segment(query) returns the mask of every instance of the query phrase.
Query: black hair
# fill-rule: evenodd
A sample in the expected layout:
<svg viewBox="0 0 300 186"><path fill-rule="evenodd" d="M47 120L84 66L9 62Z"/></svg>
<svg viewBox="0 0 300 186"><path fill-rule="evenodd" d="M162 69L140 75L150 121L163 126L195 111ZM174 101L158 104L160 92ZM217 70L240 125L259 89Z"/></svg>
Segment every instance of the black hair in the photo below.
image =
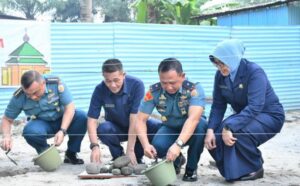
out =
<svg viewBox="0 0 300 186"><path fill-rule="evenodd" d="M109 73L115 72L118 71L123 71L123 66L120 60L116 59L109 59L105 61L102 66L102 73L106 72Z"/></svg>
<svg viewBox="0 0 300 186"><path fill-rule="evenodd" d="M175 58L167 58L163 60L159 65L158 69L158 73L165 72L167 72L171 70L175 70L178 74L182 74L183 72L182 66L180 62L180 61Z"/></svg>
<svg viewBox="0 0 300 186"><path fill-rule="evenodd" d="M38 72L34 70L30 70L26 72L22 75L21 80L21 84L24 89L28 89L32 84L32 83L36 81L37 82L41 82L43 79L42 75Z"/></svg>

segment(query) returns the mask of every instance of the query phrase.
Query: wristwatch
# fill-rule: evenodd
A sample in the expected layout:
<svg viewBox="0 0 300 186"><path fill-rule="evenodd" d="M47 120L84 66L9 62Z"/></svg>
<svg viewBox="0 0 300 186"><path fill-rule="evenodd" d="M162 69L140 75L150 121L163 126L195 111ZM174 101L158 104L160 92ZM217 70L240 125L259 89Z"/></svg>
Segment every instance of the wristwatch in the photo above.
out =
<svg viewBox="0 0 300 186"><path fill-rule="evenodd" d="M175 143L175 144L181 148L183 148L184 144L184 143L181 139L177 139Z"/></svg>
<svg viewBox="0 0 300 186"><path fill-rule="evenodd" d="M93 150L93 148L97 146L98 148L99 146L99 144L97 143L91 143L90 145L90 149Z"/></svg>
<svg viewBox="0 0 300 186"><path fill-rule="evenodd" d="M64 137L67 133L66 129L60 128L60 131L62 131L64 135Z"/></svg>

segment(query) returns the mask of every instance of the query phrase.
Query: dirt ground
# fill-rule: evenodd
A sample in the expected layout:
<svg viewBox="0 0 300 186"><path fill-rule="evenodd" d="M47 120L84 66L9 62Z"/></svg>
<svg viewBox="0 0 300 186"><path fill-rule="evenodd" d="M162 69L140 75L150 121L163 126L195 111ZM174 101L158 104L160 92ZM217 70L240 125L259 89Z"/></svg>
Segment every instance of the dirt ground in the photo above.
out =
<svg viewBox="0 0 300 186"><path fill-rule="evenodd" d="M265 173L264 178L259 180L242 182L229 183L225 182L215 167L211 165L212 159L206 149L201 157L198 167L198 181L192 183L180 181L183 175L184 168L173 185L238 185L283 185L296 186L300 185L300 142L299 138L300 128L300 111L287 112L285 124L281 132L272 139L260 147L265 161L264 165ZM12 150L9 155L18 162L18 166L12 164L6 156L4 151L0 150L0 185L39 185L82 185L86 186L103 185L124 185L128 186L139 185L151 185L150 181L145 176L129 177L131 178L95 179L83 180L78 178L78 175L85 170L85 165L76 165L62 164L60 168L54 172L45 172L33 164L32 160L36 155L34 149L27 144L21 134L22 128L22 124L14 126L14 145ZM79 156L84 159L85 163L89 163L89 157L90 153L88 136L86 135L82 144L82 150ZM112 158L106 146L101 145L102 151L102 161L107 162ZM66 138L64 142L58 149L62 158L63 158L67 140ZM149 163L149 158L144 160ZM186 147L183 152L186 154ZM51 138L49 143L53 142Z"/></svg>

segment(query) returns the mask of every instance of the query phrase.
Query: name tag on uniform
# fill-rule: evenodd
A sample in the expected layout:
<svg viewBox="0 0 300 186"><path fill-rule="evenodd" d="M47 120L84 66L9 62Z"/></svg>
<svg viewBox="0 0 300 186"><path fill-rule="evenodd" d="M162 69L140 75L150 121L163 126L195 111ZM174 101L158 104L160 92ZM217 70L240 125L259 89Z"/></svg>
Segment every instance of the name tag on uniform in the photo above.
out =
<svg viewBox="0 0 300 186"><path fill-rule="evenodd" d="M224 85L219 85L219 88L224 89L228 89L228 87Z"/></svg>
<svg viewBox="0 0 300 186"><path fill-rule="evenodd" d="M48 97L48 104L50 104L58 100L59 100L59 96L58 96L54 94L49 94Z"/></svg>
<svg viewBox="0 0 300 186"><path fill-rule="evenodd" d="M116 106L113 104L105 104L104 107L107 108L114 108Z"/></svg>

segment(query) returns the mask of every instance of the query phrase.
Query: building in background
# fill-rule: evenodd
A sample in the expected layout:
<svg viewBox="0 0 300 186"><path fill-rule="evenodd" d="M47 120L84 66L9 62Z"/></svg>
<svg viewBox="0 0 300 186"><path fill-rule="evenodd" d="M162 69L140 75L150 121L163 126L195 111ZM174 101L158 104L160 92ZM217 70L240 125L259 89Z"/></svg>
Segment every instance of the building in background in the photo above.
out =
<svg viewBox="0 0 300 186"><path fill-rule="evenodd" d="M226 9L220 12L198 15L200 16L193 17L193 19L197 19L199 23L204 20L212 18L217 17L217 25L222 26L279 26L296 25L300 25L300 0L280 0L274 2L256 5L235 9L230 10Z"/></svg>
<svg viewBox="0 0 300 186"><path fill-rule="evenodd" d="M29 37L26 32L22 40L24 41L19 47L9 54L9 58L10 59L5 62L5 67L2 67L2 82L1 82L3 86L14 86L19 85L20 80L23 73L29 70L35 70L43 74L47 73L51 70L50 69L47 65L48 63L43 59L44 55L29 43Z"/></svg>

